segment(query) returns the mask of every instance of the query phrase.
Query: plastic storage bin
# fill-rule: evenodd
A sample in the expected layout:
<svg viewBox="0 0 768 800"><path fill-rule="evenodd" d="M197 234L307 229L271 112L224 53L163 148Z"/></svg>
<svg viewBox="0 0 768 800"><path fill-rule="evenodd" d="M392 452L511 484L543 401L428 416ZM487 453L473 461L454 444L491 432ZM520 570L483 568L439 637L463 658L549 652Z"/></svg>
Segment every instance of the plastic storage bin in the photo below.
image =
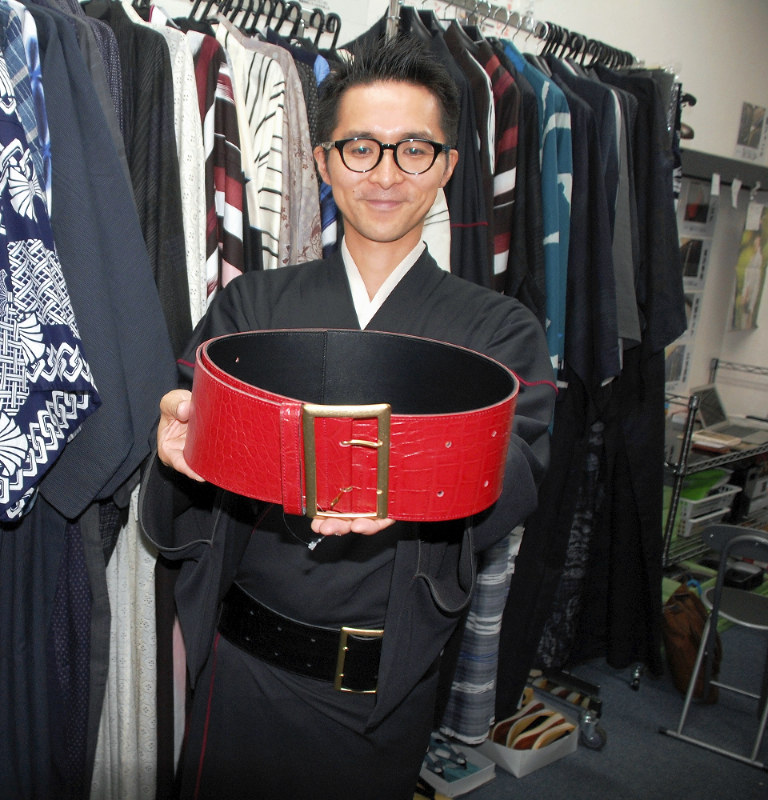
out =
<svg viewBox="0 0 768 800"><path fill-rule="evenodd" d="M736 494L741 491L741 487L728 484L721 487L705 497L696 500L683 497L680 498L676 528L677 535L689 536L693 534L685 532L690 521L694 519L698 520L705 516L711 515L715 512L723 511L723 516L730 510Z"/></svg>
<svg viewBox="0 0 768 800"><path fill-rule="evenodd" d="M730 508L721 508L704 515L685 519L678 519L675 530L676 536L682 538L690 538L702 533L709 526L716 523L721 522L730 511Z"/></svg>

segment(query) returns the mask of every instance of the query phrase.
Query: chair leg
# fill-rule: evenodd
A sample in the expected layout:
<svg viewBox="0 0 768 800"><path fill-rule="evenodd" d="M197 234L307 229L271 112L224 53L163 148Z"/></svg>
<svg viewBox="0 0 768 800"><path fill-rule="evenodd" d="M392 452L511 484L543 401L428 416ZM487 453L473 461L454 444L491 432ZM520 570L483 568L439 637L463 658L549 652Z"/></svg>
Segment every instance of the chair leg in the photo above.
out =
<svg viewBox="0 0 768 800"><path fill-rule="evenodd" d="M703 666L701 693L701 698L705 703L711 691L711 685L714 679L713 673L715 658L715 652L717 648L717 634L716 625L712 625L711 614L707 624L702 632L702 641L706 642Z"/></svg>
<svg viewBox="0 0 768 800"><path fill-rule="evenodd" d="M757 756L762 743L768 721L768 655L766 658L763 681L759 703L759 710L760 720L757 734L751 756L752 760L757 760Z"/></svg>
<svg viewBox="0 0 768 800"><path fill-rule="evenodd" d="M711 622L711 617L706 620L704 629L702 632L701 641L692 673L686 693L683 707L677 729L677 734L682 733L694 692L695 686L705 653L707 650L707 643Z"/></svg>

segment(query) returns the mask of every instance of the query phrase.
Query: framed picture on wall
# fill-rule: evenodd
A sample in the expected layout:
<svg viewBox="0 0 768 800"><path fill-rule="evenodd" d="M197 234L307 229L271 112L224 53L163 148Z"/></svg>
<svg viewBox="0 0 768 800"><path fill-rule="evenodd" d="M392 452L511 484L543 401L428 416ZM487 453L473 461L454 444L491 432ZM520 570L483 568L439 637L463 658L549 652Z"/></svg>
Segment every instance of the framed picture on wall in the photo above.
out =
<svg viewBox="0 0 768 800"><path fill-rule="evenodd" d="M738 158L753 161L761 160L765 153L768 134L768 121L767 110L765 106L743 101L734 156Z"/></svg>
<svg viewBox="0 0 768 800"><path fill-rule="evenodd" d="M735 267L735 284L732 315L732 330L750 330L757 327L757 319L765 283L766 267L768 263L768 213L765 205L751 201L748 208L745 226Z"/></svg>

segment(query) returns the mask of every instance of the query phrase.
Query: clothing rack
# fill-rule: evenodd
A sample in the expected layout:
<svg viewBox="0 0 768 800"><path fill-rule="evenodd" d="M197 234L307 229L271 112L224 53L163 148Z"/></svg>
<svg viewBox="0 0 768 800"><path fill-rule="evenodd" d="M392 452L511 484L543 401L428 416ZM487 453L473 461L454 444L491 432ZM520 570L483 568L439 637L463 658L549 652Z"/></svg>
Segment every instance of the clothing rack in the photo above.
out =
<svg viewBox="0 0 768 800"><path fill-rule="evenodd" d="M523 15L516 11L512 12L503 7L476 0L445 0L445 4L467 12L467 23L474 24L490 21L503 25L505 30L509 27L535 35L539 38L544 38L549 31L549 23L535 20L530 12ZM400 17L400 7L404 4L399 0L389 0L389 8L387 18L386 37L390 38L395 35Z"/></svg>
<svg viewBox="0 0 768 800"><path fill-rule="evenodd" d="M341 19L338 13L331 12L326 14L320 8L304 9L300 3L295 0L195 0L188 16L201 22L208 18L214 6L233 23L237 20L238 27L251 34L256 30L260 19L265 18L261 26L279 33L286 22L291 26L286 34L290 39L304 38L309 30L314 31L314 43L316 47L324 33L333 36L329 49L335 50L341 27Z"/></svg>
<svg viewBox="0 0 768 800"><path fill-rule="evenodd" d="M580 58L583 65L587 56L591 57L590 65L599 62L610 68L628 67L638 63L636 57L631 53L551 22L535 19L531 10L522 13L481 0L445 0L446 4L467 12L467 23L477 25L488 22L502 26L501 37L510 27L544 41L543 53L551 53L561 57L568 56ZM389 0L386 31L387 39L396 34L401 0Z"/></svg>

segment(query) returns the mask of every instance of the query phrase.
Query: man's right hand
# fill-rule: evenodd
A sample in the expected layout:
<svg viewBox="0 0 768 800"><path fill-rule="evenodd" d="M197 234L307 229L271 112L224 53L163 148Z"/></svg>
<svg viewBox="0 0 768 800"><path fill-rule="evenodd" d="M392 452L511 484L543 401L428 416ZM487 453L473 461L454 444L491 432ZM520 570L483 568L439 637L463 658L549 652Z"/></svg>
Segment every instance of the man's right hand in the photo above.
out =
<svg viewBox="0 0 768 800"><path fill-rule="evenodd" d="M191 406L191 391L178 389L170 392L163 396L160 402L160 410L161 414L157 434L157 443L158 457L163 464L199 482L203 483L204 479L191 469L184 458L183 451L186 439Z"/></svg>

